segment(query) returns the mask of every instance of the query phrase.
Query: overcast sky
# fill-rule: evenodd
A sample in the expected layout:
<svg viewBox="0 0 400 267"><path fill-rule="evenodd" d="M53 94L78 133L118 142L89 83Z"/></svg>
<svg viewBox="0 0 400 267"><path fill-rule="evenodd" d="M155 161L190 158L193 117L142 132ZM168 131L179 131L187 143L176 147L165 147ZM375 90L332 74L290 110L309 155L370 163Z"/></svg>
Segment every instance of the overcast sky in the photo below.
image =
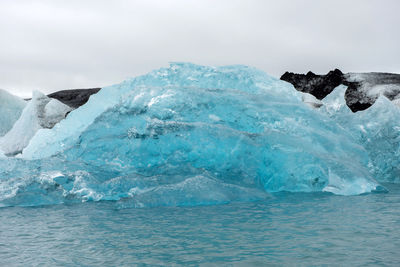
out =
<svg viewBox="0 0 400 267"><path fill-rule="evenodd" d="M259 68L272 75L278 77L286 71L303 72L310 70L322 74L336 67L345 72L381 71L400 72L400 0L276 0L272 1L230 0L145 0L141 1L125 0L35 0L0 0L0 87L20 96L29 96L33 88L48 93L62 89L100 87L120 82L127 78L146 73L153 69L165 66L172 61L186 61L207 65L245 64Z"/></svg>

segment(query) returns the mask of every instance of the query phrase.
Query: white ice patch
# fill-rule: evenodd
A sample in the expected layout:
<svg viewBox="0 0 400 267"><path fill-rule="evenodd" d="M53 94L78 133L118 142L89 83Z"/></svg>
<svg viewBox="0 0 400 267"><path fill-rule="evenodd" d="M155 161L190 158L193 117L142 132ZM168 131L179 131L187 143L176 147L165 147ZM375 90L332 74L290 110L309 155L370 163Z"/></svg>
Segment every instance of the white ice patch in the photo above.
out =
<svg viewBox="0 0 400 267"><path fill-rule="evenodd" d="M392 102L396 107L400 108L400 98L396 98L398 99L394 99Z"/></svg>
<svg viewBox="0 0 400 267"><path fill-rule="evenodd" d="M318 108L322 106L323 105L322 101L318 100L316 97L311 94L307 93L302 93L302 101L309 106L313 108Z"/></svg>
<svg viewBox="0 0 400 267"><path fill-rule="evenodd" d="M26 101L18 97L8 93L7 91L0 89L0 136L4 136L13 126L20 116L22 111L26 105Z"/></svg>
<svg viewBox="0 0 400 267"><path fill-rule="evenodd" d="M368 179L368 180L363 178L345 179L339 176L332 172L329 172L329 184L324 187L322 191L326 192L330 192L339 195L356 195L360 194L373 192L377 187L377 183L374 182Z"/></svg>
<svg viewBox="0 0 400 267"><path fill-rule="evenodd" d="M46 105L44 109L44 116L43 120L40 121L42 127L45 128L50 128L54 127L54 125L63 119L64 119L66 114L71 111L71 108L68 106L55 99L51 99Z"/></svg>
<svg viewBox="0 0 400 267"><path fill-rule="evenodd" d="M216 122L221 121L221 119L217 116L213 114L210 114L209 117L210 119Z"/></svg>

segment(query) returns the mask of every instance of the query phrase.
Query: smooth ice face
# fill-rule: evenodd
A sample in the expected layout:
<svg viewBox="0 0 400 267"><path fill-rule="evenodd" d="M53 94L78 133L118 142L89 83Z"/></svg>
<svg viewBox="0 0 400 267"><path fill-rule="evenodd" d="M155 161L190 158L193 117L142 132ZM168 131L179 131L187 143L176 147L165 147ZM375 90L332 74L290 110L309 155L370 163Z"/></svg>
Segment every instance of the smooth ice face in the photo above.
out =
<svg viewBox="0 0 400 267"><path fill-rule="evenodd" d="M56 99L52 99L45 105L43 113L43 118L41 118L40 123L41 127L50 129L54 127L58 122L65 118L67 113L71 111L73 109Z"/></svg>
<svg viewBox="0 0 400 267"><path fill-rule="evenodd" d="M0 138L0 149L7 155L14 155L22 152L22 151L28 144L31 139L39 129L53 127L57 122L65 117L65 114L72 109L57 100L48 98L48 97L37 91L33 93L32 100L26 105L20 117L15 123L10 131L4 136Z"/></svg>
<svg viewBox="0 0 400 267"><path fill-rule="evenodd" d="M18 97L8 93L7 91L0 89L0 136L3 136L9 131L20 116L22 111L26 105L26 101Z"/></svg>
<svg viewBox="0 0 400 267"><path fill-rule="evenodd" d="M175 63L169 68L165 68L154 71L146 75L135 78L116 85L104 88L98 93L91 96L88 102L77 110L72 111L69 115L67 120L63 120L51 130L43 129L33 138L29 146L24 150L23 155L26 158L34 159L42 158L54 155L74 144L82 131L92 124L95 119L107 110L119 104L121 100L131 93L134 89L139 88L174 86L219 89L223 90L228 88L249 91L253 91L267 89L270 95L280 98L280 101L285 102L285 99L299 99L300 95L291 85L271 77L260 71L243 66L231 66L216 68L199 66L188 63Z"/></svg>

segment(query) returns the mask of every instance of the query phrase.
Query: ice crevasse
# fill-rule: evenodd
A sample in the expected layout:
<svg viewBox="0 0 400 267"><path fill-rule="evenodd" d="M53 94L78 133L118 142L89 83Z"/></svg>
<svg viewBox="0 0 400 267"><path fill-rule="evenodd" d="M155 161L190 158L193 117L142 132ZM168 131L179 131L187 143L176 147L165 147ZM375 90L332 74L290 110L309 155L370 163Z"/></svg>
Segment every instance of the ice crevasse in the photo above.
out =
<svg viewBox="0 0 400 267"><path fill-rule="evenodd" d="M87 104L73 111L51 129L40 129L30 141L20 157L0 162L4 169L0 194L0 203L7 205L30 204L24 197L34 190L39 193L35 203L56 203L77 200L117 200L129 206L188 205L223 203L238 200L252 200L268 197L268 192L285 191L301 192L324 191L345 195L359 194L383 188L372 177L368 168L370 160L367 152L359 143L356 136L347 131L328 114L312 108L302 102L302 94L296 91L290 84L271 77L259 70L244 66L207 67L186 63L174 63L169 66L106 88L90 98Z"/></svg>

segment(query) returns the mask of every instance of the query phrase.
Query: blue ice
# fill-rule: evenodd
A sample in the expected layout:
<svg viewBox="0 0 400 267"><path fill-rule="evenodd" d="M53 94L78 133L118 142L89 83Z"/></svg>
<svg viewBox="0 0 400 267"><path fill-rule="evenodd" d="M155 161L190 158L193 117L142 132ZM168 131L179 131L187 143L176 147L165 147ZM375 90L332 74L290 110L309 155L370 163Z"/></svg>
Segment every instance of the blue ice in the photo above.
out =
<svg viewBox="0 0 400 267"><path fill-rule="evenodd" d="M381 188L372 175L368 167L370 160L368 152L360 143L357 136L346 130L332 115L310 107L302 102L302 95L289 84L272 77L259 70L245 66L208 67L185 63L174 63L169 66L106 88L91 97L87 104L71 112L68 117L50 129L40 129L19 157L0 161L1 174L0 201L3 205L22 205L60 203L71 201L104 200L122 201L129 206L191 205L214 204L268 198L270 192L284 191L301 192L325 191L343 195L354 195L373 191Z"/></svg>

